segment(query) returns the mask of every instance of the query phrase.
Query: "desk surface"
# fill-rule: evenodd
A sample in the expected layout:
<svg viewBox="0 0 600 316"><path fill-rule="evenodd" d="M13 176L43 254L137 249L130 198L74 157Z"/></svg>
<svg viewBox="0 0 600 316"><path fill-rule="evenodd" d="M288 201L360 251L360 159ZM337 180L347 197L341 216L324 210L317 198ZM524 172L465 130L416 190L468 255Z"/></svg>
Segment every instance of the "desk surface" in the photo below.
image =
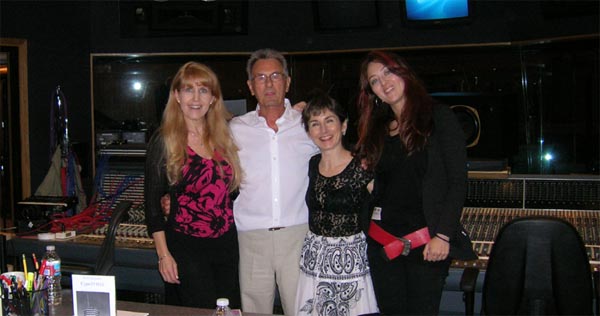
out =
<svg viewBox="0 0 600 316"><path fill-rule="evenodd" d="M117 310L136 312L142 312L149 313L150 316L210 316L212 312L212 309L204 309L165 305L152 304L124 301L117 301ZM50 310L50 316L72 316L73 314L72 294L71 290L63 290L62 304L58 306L52 306ZM243 316L268 316L263 314L247 313L243 313Z"/></svg>

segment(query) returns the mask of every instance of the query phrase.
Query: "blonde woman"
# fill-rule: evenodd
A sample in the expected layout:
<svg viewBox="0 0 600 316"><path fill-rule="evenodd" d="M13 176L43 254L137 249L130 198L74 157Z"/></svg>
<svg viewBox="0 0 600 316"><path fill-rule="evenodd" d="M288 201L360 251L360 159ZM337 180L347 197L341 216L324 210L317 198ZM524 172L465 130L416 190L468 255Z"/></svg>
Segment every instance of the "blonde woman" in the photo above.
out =
<svg viewBox="0 0 600 316"><path fill-rule="evenodd" d="M172 80L169 96L160 127L150 140L148 147L145 174L145 184L146 220L149 234L153 237L157 253L159 270L164 281L167 304L211 308L218 297L229 297L231 307L239 308L240 304L238 270L239 258L237 234L232 210L233 200L232 196L240 185L241 170L236 146L232 139L227 123L231 116L225 108L219 81L215 73L208 66L195 62L188 62L181 67ZM166 222L161 207L161 196L169 194L171 203Z"/></svg>

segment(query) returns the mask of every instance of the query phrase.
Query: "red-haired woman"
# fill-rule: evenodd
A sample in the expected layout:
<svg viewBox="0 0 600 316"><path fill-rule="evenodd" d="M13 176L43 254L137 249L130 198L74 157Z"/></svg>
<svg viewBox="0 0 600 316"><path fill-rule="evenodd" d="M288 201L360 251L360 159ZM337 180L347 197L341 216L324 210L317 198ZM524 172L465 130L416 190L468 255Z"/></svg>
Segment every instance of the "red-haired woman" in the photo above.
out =
<svg viewBox="0 0 600 316"><path fill-rule="evenodd" d="M436 103L428 94L422 82L403 59L391 52L373 51L368 54L361 65L358 107L359 113L357 151L367 166L375 171L374 196L374 206L370 224L368 253L376 296L382 314L438 315L442 291L451 261L449 254L452 250L466 259L473 255L469 243L457 243L467 238L459 223L466 190L467 176L466 151L464 134L453 112L447 107ZM410 239L410 243L397 238Z"/></svg>

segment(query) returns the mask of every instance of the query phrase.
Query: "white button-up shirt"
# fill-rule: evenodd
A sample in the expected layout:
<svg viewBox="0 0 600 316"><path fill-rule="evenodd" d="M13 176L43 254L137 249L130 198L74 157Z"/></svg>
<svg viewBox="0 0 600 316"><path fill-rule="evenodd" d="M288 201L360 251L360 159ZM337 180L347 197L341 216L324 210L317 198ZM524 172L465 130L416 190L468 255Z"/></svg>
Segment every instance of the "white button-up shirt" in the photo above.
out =
<svg viewBox="0 0 600 316"><path fill-rule="evenodd" d="M240 187L240 194L234 202L234 217L238 231L245 231L275 227L284 227L308 223L308 212L305 200L305 196L308 185L308 166L310 158L319 151L302 126L301 113L291 108L290 101L285 99L285 112L276 122L278 129L277 133L268 126L265 118L258 115L259 108L244 115L233 118L230 125L234 139L239 149L239 156L244 177Z"/></svg>

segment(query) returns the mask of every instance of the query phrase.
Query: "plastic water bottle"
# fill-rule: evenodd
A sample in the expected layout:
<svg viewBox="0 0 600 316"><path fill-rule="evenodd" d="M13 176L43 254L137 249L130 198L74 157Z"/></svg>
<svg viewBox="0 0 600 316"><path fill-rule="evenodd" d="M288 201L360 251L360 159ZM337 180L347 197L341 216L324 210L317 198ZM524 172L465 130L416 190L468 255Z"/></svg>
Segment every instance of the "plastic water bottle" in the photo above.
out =
<svg viewBox="0 0 600 316"><path fill-rule="evenodd" d="M61 262L60 258L56 252L54 245L47 245L46 248L46 252L43 257L42 264L46 263L45 264L43 272L46 288L48 292L48 303L51 305L60 305L62 300L61 285Z"/></svg>
<svg viewBox="0 0 600 316"><path fill-rule="evenodd" d="M212 315L213 316L233 316L233 314L230 308L229 307L229 300L226 298L218 298L216 302L217 307L216 308Z"/></svg>

